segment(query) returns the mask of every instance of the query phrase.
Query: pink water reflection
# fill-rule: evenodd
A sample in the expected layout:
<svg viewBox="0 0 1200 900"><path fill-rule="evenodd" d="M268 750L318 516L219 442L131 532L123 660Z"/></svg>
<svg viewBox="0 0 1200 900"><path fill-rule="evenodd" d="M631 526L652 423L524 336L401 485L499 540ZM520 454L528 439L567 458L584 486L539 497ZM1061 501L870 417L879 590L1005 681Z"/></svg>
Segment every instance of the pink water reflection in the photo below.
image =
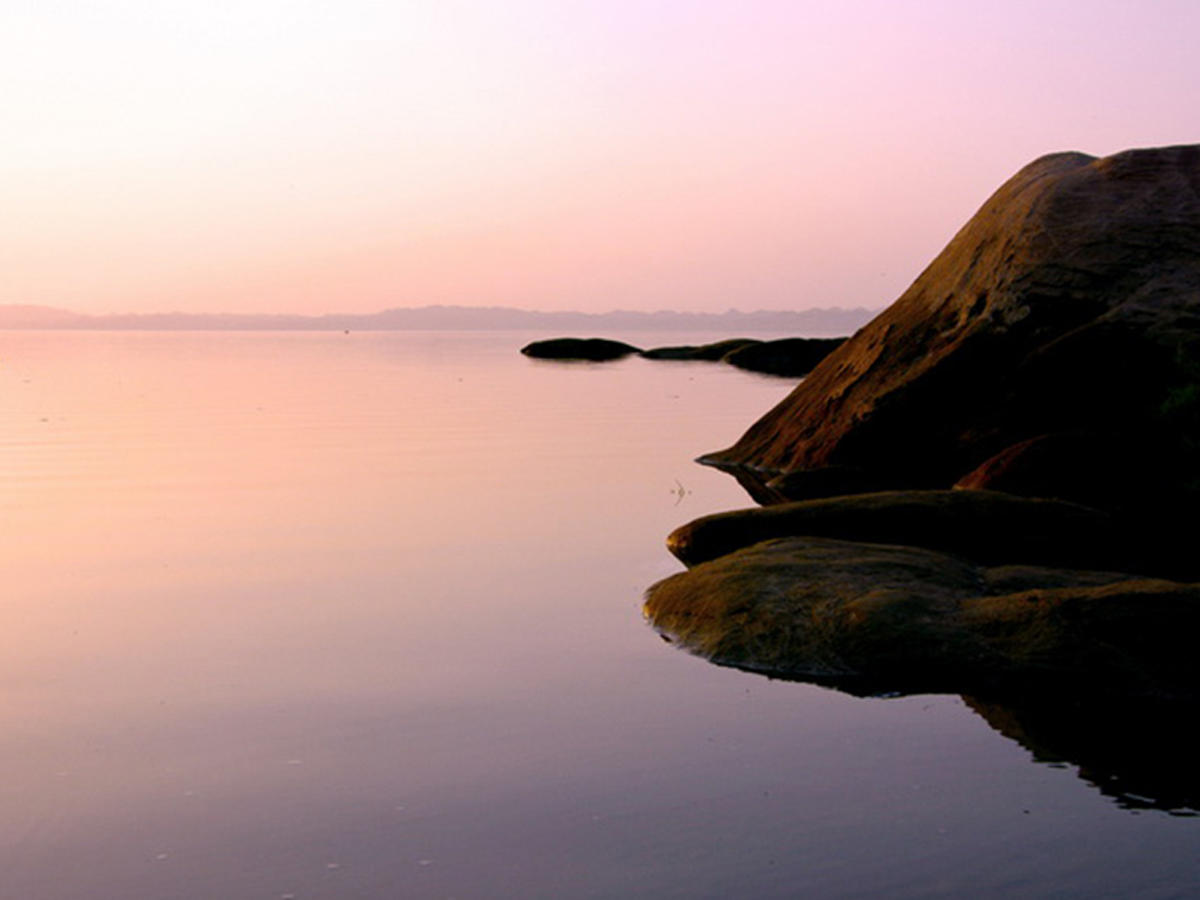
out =
<svg viewBox="0 0 1200 900"><path fill-rule="evenodd" d="M0 626L0 848L9 888L17 897L482 896L690 895L707 890L786 896L798 883L825 894L856 888L915 894L934 870L949 884L966 885L983 870L1058 873L1053 846L1102 847L1134 877L1151 866L1178 878L1188 832L1151 822L1156 851L1148 854L1071 773L1029 766L1025 754L949 697L866 702L714 668L665 646L639 618L641 590L676 567L661 539L684 519L748 502L732 479L689 462L698 452L727 443L789 386L715 365L627 361L605 366L536 364L515 352L528 336L464 334L5 334L0 363L0 564L5 586Z"/></svg>

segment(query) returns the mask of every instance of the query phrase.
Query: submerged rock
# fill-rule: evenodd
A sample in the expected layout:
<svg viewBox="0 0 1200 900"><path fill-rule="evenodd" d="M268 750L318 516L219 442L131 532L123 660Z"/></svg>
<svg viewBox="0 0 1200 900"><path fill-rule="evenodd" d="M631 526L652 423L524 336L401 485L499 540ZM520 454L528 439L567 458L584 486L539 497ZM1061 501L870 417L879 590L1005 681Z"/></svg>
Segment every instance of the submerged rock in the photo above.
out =
<svg viewBox="0 0 1200 900"><path fill-rule="evenodd" d="M521 353L532 358L562 360L608 361L621 358L641 352L637 347L619 341L597 338L557 338L533 342L521 348Z"/></svg>
<svg viewBox="0 0 1200 900"><path fill-rule="evenodd" d="M754 424L732 448L703 457L705 462L753 470L760 478L797 470L841 465L877 473L897 484L947 487L1008 446L1056 431L1133 434L1156 448L1159 465L1136 472L1143 495L1168 496L1181 486L1196 489L1192 468L1200 438L1200 293L1200 145L1127 151L1101 159L1078 153L1056 153L1027 165L996 192L897 301L819 364L790 396Z"/></svg>
<svg viewBox="0 0 1200 900"><path fill-rule="evenodd" d="M763 541L667 578L648 589L644 607L647 618L665 636L713 662L777 676L828 684L858 693L902 692L999 693L1029 690L1101 689L1119 696L1200 697L1200 659L1192 647L1200 622L1200 585L1134 578L1122 573L1007 567L998 572L954 555L919 548L805 537Z"/></svg>

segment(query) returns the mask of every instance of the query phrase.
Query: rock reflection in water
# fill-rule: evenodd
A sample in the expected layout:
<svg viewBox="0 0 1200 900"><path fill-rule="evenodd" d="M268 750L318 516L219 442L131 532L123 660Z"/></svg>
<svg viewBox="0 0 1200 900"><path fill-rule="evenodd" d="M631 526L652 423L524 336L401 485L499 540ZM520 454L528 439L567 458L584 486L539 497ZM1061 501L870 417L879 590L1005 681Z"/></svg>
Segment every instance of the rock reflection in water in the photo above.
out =
<svg viewBox="0 0 1200 900"><path fill-rule="evenodd" d="M1200 713L1200 703L1192 699L1132 698L1100 692L1092 694L1051 691L1034 699L1025 690L1012 694L960 694L962 700L997 732L1029 750L1036 762L1077 766L1079 777L1127 810L1159 810L1177 816L1200 816L1200 768L1196 764L1200 746L1192 724ZM884 682L816 676L803 678L773 673L751 665L738 665L712 660L717 663L776 680L815 684L859 697L891 698L909 695L909 691L889 689ZM671 636L659 631L664 640L675 643Z"/></svg>
<svg viewBox="0 0 1200 900"><path fill-rule="evenodd" d="M1200 810L1200 775L1196 763L1198 744L1193 724L1200 709L1195 702L1131 700L1104 696L1042 698L1037 701L986 699L964 695L963 700L998 732L1027 748L1038 762L1065 762L1077 766L1079 776L1127 809L1159 809L1177 815L1196 815Z"/></svg>

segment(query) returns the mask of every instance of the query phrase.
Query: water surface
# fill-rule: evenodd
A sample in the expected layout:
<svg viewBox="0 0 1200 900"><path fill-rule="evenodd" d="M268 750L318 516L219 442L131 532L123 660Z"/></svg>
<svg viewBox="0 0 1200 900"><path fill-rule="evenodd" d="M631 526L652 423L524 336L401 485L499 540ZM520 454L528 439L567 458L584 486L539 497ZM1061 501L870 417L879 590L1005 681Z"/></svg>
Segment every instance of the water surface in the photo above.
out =
<svg viewBox="0 0 1200 900"><path fill-rule="evenodd" d="M570 365L531 361L516 353L529 334L10 333L0 334L0 566L5 584L0 647L0 896L16 898L684 897L1185 896L1199 887L1197 820L1128 808L1095 789L1072 765L1044 765L953 696L865 699L714 667L664 644L639 615L644 587L678 568L661 543L671 528L700 514L749 504L733 479L690 463L695 455L730 443L791 384L716 365L641 361ZM707 337L616 335L646 345Z"/></svg>

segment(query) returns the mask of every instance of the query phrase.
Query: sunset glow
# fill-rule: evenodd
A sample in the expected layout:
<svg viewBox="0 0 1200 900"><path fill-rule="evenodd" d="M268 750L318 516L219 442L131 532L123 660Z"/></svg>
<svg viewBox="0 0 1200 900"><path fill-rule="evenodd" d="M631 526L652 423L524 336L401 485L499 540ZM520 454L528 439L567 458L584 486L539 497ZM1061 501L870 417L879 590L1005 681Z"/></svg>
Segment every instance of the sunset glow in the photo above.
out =
<svg viewBox="0 0 1200 900"><path fill-rule="evenodd" d="M0 71L8 88L1 104L4 302L59 306L81 311L361 312L434 303L588 310L673 308L703 310L883 305L891 301L1000 182L1039 154L1071 148L1092 153L1197 140L1190 116L1200 75L1200 8L1191 2L1021 2L983 7L945 2L631 2L281 2L182 4L123 0L51 3L8 5L0 17Z"/></svg>

